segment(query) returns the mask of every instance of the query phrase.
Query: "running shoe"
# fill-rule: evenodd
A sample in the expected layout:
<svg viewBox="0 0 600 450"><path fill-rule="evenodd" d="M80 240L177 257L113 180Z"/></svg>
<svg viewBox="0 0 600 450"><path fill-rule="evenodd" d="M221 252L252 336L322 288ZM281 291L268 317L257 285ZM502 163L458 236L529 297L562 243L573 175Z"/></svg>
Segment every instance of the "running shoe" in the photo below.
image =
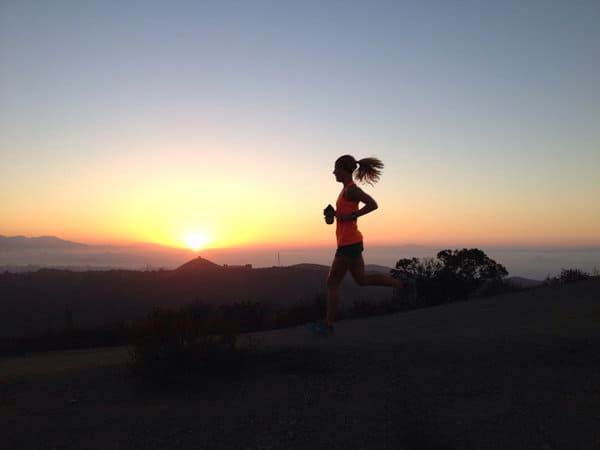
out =
<svg viewBox="0 0 600 450"><path fill-rule="evenodd" d="M322 321L310 323L309 328L313 333L322 337L332 337L334 334L334 326L328 325Z"/></svg>

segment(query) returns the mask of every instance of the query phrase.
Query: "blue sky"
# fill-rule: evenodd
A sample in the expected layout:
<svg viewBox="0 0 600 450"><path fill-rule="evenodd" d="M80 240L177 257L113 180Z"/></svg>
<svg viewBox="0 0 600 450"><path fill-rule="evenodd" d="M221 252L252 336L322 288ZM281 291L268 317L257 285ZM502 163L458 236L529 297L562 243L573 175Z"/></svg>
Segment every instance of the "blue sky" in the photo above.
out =
<svg viewBox="0 0 600 450"><path fill-rule="evenodd" d="M387 165L380 185L366 188L379 201L381 209L360 226L377 243L504 244L600 245L600 178L596 173L600 163L600 3L595 1L477 2L268 2L0 1L0 19L0 234L56 234L66 238L98 241L147 240L175 244L195 228L217 246L278 242L328 242L330 231L314 220L323 206L334 201L339 189L331 175L334 159L347 152L359 157L377 155ZM243 221L244 232L227 224Z"/></svg>

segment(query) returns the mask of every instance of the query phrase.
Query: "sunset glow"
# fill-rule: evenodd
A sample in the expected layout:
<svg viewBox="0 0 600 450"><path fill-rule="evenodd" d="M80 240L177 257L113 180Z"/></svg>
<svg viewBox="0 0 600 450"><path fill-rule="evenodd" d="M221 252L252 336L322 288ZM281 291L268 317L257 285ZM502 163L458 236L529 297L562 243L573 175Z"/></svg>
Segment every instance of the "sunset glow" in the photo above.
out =
<svg viewBox="0 0 600 450"><path fill-rule="evenodd" d="M441 2L435 8L392 1L379 9L359 2L339 10L330 6L306 7L291 1L249 8L223 3L192 2L173 9L167 3L139 8L101 1L89 7L71 2L55 8L42 3L8 2L0 15L0 235L54 236L87 243L148 242L200 251L205 248L335 246L334 227L325 224L321 213L328 203L334 204L341 188L331 173L337 156L378 157L385 165L380 183L363 187L379 203L379 209L358 221L367 245L435 244L447 246L600 245L600 176L600 145L597 122L600 112L600 76L600 61L593 43L600 41L596 3L541 8L532 18L510 1L482 9Z"/></svg>

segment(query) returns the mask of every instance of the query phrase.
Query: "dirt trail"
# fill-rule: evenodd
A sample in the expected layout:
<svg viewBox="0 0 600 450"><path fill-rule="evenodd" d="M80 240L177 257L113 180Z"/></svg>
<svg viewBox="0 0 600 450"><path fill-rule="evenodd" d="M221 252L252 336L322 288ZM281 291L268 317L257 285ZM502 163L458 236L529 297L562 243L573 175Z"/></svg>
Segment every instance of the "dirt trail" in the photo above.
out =
<svg viewBox="0 0 600 450"><path fill-rule="evenodd" d="M126 370L127 347L41 354L0 360L0 434L3 448L34 449L163 449L167 448L225 450L306 449L508 450L519 449L600 449L600 283L596 281L568 286L537 289L508 296L448 305L382 317L338 323L334 339L312 337L304 327L253 334L259 348L237 373L208 377L200 374L191 381L158 389L143 385Z"/></svg>

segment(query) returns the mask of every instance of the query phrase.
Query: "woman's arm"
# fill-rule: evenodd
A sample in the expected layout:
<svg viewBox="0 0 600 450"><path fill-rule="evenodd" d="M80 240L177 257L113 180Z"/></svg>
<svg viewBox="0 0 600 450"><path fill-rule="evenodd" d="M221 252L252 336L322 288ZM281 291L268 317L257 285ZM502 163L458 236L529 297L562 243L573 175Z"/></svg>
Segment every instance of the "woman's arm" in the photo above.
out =
<svg viewBox="0 0 600 450"><path fill-rule="evenodd" d="M349 200L364 203L364 206L360 208L355 214L354 212L354 217L350 214L344 214L336 215L337 219L343 221L353 220L360 216L367 214L377 209L378 205L375 200L356 185L352 185L347 189L345 193L345 197Z"/></svg>

